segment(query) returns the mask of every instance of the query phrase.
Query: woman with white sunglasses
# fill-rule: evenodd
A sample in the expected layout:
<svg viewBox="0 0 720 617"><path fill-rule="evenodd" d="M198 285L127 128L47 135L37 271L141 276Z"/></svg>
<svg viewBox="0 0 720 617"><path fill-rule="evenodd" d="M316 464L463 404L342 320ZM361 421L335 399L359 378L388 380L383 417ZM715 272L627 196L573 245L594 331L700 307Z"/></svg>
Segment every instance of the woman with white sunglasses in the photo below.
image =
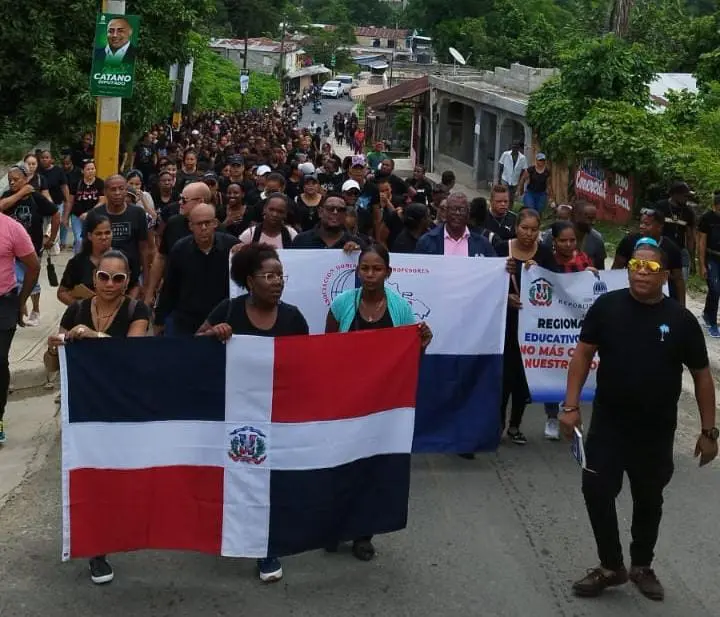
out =
<svg viewBox="0 0 720 617"><path fill-rule="evenodd" d="M74 303L67 308L61 320L59 333L49 338L48 356L53 357L58 355L58 346L80 339L117 337L121 338L145 336L148 328L150 313L146 305L136 300L127 297L126 292L129 284L130 268L126 255L119 250L108 250L100 259L94 274L94 296ZM113 579L114 574L111 566L103 554L91 559L89 563L91 579L94 584L110 583Z"/></svg>

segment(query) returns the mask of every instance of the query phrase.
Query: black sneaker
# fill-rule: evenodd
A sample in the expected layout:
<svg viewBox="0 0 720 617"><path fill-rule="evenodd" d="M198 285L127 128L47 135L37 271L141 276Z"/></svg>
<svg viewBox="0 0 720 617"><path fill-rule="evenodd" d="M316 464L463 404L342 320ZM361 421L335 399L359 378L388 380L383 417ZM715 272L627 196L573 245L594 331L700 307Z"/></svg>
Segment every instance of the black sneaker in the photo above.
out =
<svg viewBox="0 0 720 617"><path fill-rule="evenodd" d="M95 584L103 584L110 583L114 577L114 573L112 568L105 556L99 556L92 558L89 562L91 581Z"/></svg>
<svg viewBox="0 0 720 617"><path fill-rule="evenodd" d="M664 589L662 585L655 574L653 569L649 567L639 567L633 566L630 571L629 578L643 595L653 600L660 601L664 600Z"/></svg>
<svg viewBox="0 0 720 617"><path fill-rule="evenodd" d="M375 550L371 541L367 539L360 540L353 541L352 554L358 559L364 561L369 561L373 559L375 555Z"/></svg>
<svg viewBox="0 0 720 617"><path fill-rule="evenodd" d="M475 454L473 453L459 453L458 456L466 460L475 460Z"/></svg>
<svg viewBox="0 0 720 617"><path fill-rule="evenodd" d="M519 445L527 445L528 441L524 434L517 429L511 430L510 428L507 432L508 436L514 444Z"/></svg>
<svg viewBox="0 0 720 617"><path fill-rule="evenodd" d="M581 597L598 597L606 588L625 584L628 580L628 575L627 570L623 567L615 571L606 570L601 567L597 567L588 571L585 577L575 582L572 587L574 594Z"/></svg>

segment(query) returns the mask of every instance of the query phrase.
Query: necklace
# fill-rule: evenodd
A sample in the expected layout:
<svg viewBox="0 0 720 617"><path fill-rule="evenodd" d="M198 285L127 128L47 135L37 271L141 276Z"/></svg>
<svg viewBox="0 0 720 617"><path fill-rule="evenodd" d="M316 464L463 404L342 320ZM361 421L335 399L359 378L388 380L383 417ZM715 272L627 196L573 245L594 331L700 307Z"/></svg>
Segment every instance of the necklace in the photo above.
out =
<svg viewBox="0 0 720 617"><path fill-rule="evenodd" d="M122 296L119 302L110 313L101 313L98 311L97 304L97 297L94 297L91 302L91 316L97 332L105 332L112 323L120 308L124 300L124 296Z"/></svg>
<svg viewBox="0 0 720 617"><path fill-rule="evenodd" d="M386 301L385 296L381 300L376 303L374 308L370 312L366 311L368 314L367 319L368 323L373 323L377 321L384 313L384 309L381 313L380 311ZM367 301L363 300L361 301L367 309Z"/></svg>

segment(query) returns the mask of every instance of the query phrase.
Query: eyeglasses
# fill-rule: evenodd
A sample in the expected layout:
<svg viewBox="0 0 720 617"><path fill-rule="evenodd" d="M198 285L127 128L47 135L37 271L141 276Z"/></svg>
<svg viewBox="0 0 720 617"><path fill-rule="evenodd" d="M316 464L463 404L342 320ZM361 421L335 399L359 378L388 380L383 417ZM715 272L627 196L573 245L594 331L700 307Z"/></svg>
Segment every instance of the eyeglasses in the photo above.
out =
<svg viewBox="0 0 720 617"><path fill-rule="evenodd" d="M288 280L288 275L283 275L275 273L269 272L261 273L254 275L257 278L264 278L265 282L269 284L282 281L285 284Z"/></svg>
<svg viewBox="0 0 720 617"><path fill-rule="evenodd" d="M657 211L655 209L651 208L643 208L639 211L641 215L653 216L655 215Z"/></svg>
<svg viewBox="0 0 720 617"><path fill-rule="evenodd" d="M345 212L346 208L345 206L326 206L328 205L322 207L329 213L338 213Z"/></svg>
<svg viewBox="0 0 720 617"><path fill-rule="evenodd" d="M638 271L644 268L645 269L652 273L657 273L662 272L663 268L662 264L656 261L650 260L631 258L628 262L628 269L634 272Z"/></svg>
<svg viewBox="0 0 720 617"><path fill-rule="evenodd" d="M179 202L182 203L186 203L194 201L201 199L197 197L189 198L181 194L179 198Z"/></svg>
<svg viewBox="0 0 720 617"><path fill-rule="evenodd" d="M106 283L111 281L116 284L123 284L127 280L128 276L126 273L117 272L111 273L101 270L96 271L96 276L99 281Z"/></svg>
<svg viewBox="0 0 720 617"><path fill-rule="evenodd" d="M448 213L461 214L465 214L469 212L469 208L462 206L449 206L445 208Z"/></svg>

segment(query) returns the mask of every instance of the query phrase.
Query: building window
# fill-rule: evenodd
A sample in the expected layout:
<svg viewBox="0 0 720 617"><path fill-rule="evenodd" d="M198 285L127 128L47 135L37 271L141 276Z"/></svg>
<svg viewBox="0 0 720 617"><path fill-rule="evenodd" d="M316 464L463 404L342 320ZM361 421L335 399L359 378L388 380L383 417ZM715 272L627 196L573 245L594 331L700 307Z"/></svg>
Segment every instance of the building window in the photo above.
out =
<svg viewBox="0 0 720 617"><path fill-rule="evenodd" d="M388 39L387 42L387 48L391 48L389 49L395 48L395 40L393 39Z"/></svg>
<svg viewBox="0 0 720 617"><path fill-rule="evenodd" d="M374 39L372 45L374 47L379 47L381 46L381 42L380 39Z"/></svg>
<svg viewBox="0 0 720 617"><path fill-rule="evenodd" d="M266 67L272 66L272 61L270 57L268 56L263 56L263 66L267 66Z"/></svg>

